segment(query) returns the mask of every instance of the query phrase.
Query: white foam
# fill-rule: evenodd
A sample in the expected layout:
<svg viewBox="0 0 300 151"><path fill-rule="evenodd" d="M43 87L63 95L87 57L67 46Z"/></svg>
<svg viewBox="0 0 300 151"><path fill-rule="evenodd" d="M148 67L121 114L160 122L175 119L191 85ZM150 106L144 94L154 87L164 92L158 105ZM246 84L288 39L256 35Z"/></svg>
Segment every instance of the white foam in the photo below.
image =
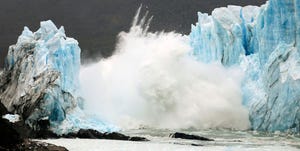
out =
<svg viewBox="0 0 300 151"><path fill-rule="evenodd" d="M183 128L195 128L199 129L214 128L246 129L249 127L248 112L242 105L242 97L240 87L240 83L242 76L242 72L237 69L226 69L222 66L218 64L202 64L189 55L190 49L189 41L188 37L174 32L163 32L153 33L143 29L148 29L148 24L142 23L140 25L136 19L129 32L120 32L119 38L115 53L112 57L91 65L83 67L80 74L80 78L84 96L87 101L87 110L96 113L101 117L123 128L137 128L143 126L174 129Z"/></svg>

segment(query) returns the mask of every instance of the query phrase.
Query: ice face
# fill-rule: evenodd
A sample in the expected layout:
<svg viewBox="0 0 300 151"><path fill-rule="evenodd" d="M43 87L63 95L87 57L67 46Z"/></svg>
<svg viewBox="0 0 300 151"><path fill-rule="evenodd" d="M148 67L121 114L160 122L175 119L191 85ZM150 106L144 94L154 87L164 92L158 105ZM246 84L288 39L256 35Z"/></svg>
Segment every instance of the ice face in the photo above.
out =
<svg viewBox="0 0 300 151"><path fill-rule="evenodd" d="M192 26L190 37L193 50L192 54L200 61L208 63L213 62L220 62L225 66L239 66L245 71L245 75L242 88L243 92L243 102L249 109L252 128L256 130L271 131L285 131L300 132L300 79L300 64L299 53L300 49L299 45L300 27L300 0L295 1L289 0L284 1L280 0L270 0L267 4L260 7L249 6L245 7L229 6L226 8L219 8L214 10L211 16L206 14L198 13L199 19L197 24Z"/></svg>
<svg viewBox="0 0 300 151"><path fill-rule="evenodd" d="M190 36L191 44L194 49L193 54L200 60L206 62L213 62L215 61L220 62L227 66L238 63L241 54L251 54L255 52L255 49L251 47L250 41L255 20L259 11L259 7L253 6L248 6L243 8L238 6L229 6L226 8L220 8L213 11L211 17L206 14L198 13L199 20L197 24L192 26L192 30Z"/></svg>
<svg viewBox="0 0 300 151"><path fill-rule="evenodd" d="M32 128L38 129L37 121L43 119L49 119L51 123L52 128L56 130L55 132L59 134L77 130L83 127L88 129L88 125L93 129L110 131L110 128L102 121L94 119L89 119L90 117L82 113L82 103L83 99L80 96L79 74L80 66L80 50L78 43L75 39L66 37L65 32L63 27L57 28L52 21L45 21L40 24L41 27L34 33L26 27L18 39L17 44L10 46L6 62L5 68L0 78L0 101L7 107L9 111L20 114ZM98 124L86 124L89 122L82 122L81 117L92 123L98 123ZM81 116L75 117L71 115L80 114ZM70 123L64 125L60 123Z"/></svg>

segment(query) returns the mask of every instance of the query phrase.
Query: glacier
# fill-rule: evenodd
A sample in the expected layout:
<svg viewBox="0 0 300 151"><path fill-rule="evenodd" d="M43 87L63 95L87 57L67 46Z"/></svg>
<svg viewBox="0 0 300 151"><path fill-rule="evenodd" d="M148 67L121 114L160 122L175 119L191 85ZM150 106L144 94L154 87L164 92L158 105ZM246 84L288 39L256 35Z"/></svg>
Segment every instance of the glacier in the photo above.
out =
<svg viewBox="0 0 300 151"><path fill-rule="evenodd" d="M39 120L49 120L52 131L58 134L62 134L77 131L82 128L85 129L91 128L101 131L109 132L114 130L114 127L109 124L90 115L86 114L83 110L84 106L83 104L84 100L81 96L81 91L79 81L80 59L80 48L77 41L72 38L66 37L65 32L63 27L57 28L53 22L49 20L41 22L39 29L35 32L30 31L28 27L25 27L16 44L9 47L8 54L5 63L5 68L0 74L0 100L10 112L21 115L27 124L35 130L39 130Z"/></svg>
<svg viewBox="0 0 300 151"><path fill-rule="evenodd" d="M190 43L193 49L191 53L197 60L207 63L218 62L229 68L232 67L239 67L244 70L245 74L242 86L243 94L243 103L249 110L251 124L252 130L267 131L273 132L278 131L300 133L300 56L300 0L270 0L265 4L260 7L254 6L247 6L243 7L237 6L231 6L215 9L211 15L198 12L198 23L192 26L190 36Z"/></svg>
<svg viewBox="0 0 300 151"><path fill-rule="evenodd" d="M239 68L243 70L244 74L241 87L243 94L243 105L248 107L252 130L275 132L278 131L300 133L300 45L300 0L270 0L263 6L247 6L243 7L231 5L227 7L217 8L210 15L198 12L198 22L192 26L189 40L192 50L190 54L197 60L208 64L217 62L227 68ZM25 27L16 44L9 47L4 70L0 72L0 100L12 114L20 116L31 127L36 130L40 129L39 120L50 120L51 130L58 134L63 134L77 131L81 129L93 129L106 132L116 131L117 128L105 121L90 115L84 111L84 101L79 81L80 61L80 48L78 43L75 39L67 37L63 27L58 28L51 20L41 22L40 27L36 32L29 31L29 27Z"/></svg>

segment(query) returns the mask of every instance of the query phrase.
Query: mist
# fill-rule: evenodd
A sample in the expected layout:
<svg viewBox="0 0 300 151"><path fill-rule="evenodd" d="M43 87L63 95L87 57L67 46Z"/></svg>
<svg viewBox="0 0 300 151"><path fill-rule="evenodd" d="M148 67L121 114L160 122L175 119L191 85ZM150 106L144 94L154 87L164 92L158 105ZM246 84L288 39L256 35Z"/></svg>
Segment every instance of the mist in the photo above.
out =
<svg viewBox="0 0 300 151"><path fill-rule="evenodd" d="M81 66L80 78L83 95L86 101L85 109L89 112L95 114L100 118L110 122L118 126L122 129L134 129L146 127L153 128L182 129L194 128L195 129L209 129L220 128L244 130L249 128L250 124L248 117L248 111L242 104L241 81L243 77L243 72L237 68L225 68L219 63L205 64L197 61L190 53L191 49L188 36L179 34L174 32L149 32L148 30L151 19L147 19L147 15L141 18L139 14L140 9L134 19L132 26L128 32L121 32L118 36L117 44L114 55L108 58L93 64Z"/></svg>

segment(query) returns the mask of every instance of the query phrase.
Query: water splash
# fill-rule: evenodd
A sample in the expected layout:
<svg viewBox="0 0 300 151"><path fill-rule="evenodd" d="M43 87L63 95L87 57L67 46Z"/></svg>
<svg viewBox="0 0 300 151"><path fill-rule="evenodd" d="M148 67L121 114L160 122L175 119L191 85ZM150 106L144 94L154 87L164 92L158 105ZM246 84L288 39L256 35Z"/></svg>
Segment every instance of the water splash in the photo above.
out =
<svg viewBox="0 0 300 151"><path fill-rule="evenodd" d="M97 63L82 67L80 78L85 98L87 100L86 109L91 112L96 113L100 117L120 126L125 129L145 127L176 129L196 128L197 129L218 128L245 129L249 128L248 112L242 105L242 97L240 87L242 72L238 69L226 69L219 64L203 64L196 61L189 53L191 50L188 37L174 32L158 32L154 33L148 31L150 22L152 17L148 18L146 15L140 19L140 7L135 17L131 28L129 32L121 32L118 37L118 41L114 56L104 59Z"/></svg>

